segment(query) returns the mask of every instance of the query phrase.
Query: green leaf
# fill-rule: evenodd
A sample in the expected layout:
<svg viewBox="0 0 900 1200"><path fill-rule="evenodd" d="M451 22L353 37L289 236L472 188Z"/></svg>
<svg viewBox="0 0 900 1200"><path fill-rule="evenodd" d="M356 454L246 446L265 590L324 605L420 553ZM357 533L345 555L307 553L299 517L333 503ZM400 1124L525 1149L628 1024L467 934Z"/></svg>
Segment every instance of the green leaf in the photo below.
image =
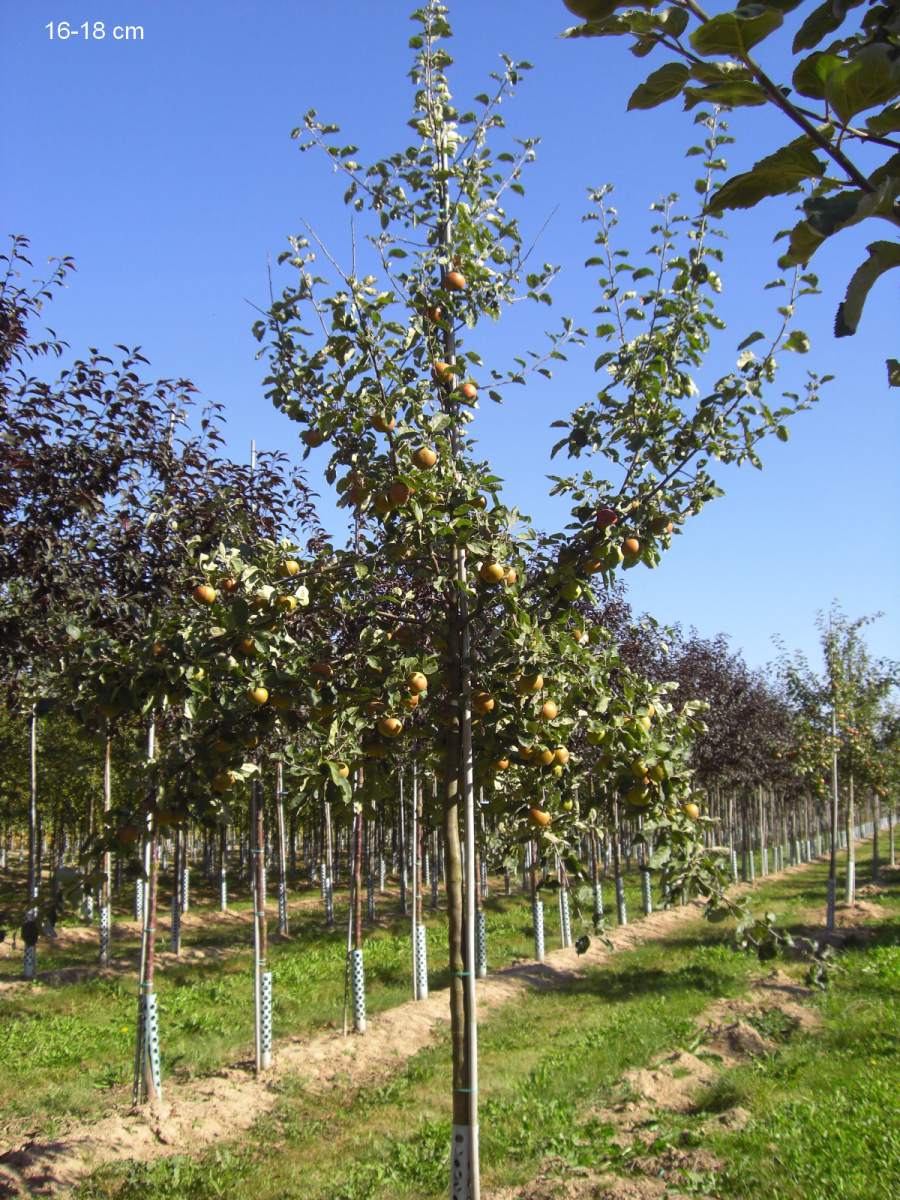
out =
<svg viewBox="0 0 900 1200"><path fill-rule="evenodd" d="M793 330L783 344L785 350L801 353L807 353L810 347L810 341L808 335L804 332L800 330Z"/></svg>
<svg viewBox="0 0 900 1200"><path fill-rule="evenodd" d="M900 360L894 359L888 359L886 362L888 377L888 385L891 387L900 387Z"/></svg>
<svg viewBox="0 0 900 1200"><path fill-rule="evenodd" d="M796 189L806 179L820 177L824 172L824 166L812 151L814 143L810 137L804 135L757 162L750 171L732 177L713 194L708 205L709 211L718 214L728 208L751 208L764 198L787 193Z"/></svg>
<svg viewBox="0 0 900 1200"><path fill-rule="evenodd" d="M689 111L699 105L716 105L731 108L765 105L768 101L762 89L754 81L734 80L706 86L702 88L684 87L685 110Z"/></svg>
<svg viewBox="0 0 900 1200"><path fill-rule="evenodd" d="M787 442L789 439L789 431L787 427L783 425L778 425L775 430L776 437L783 442Z"/></svg>
<svg viewBox="0 0 900 1200"><path fill-rule="evenodd" d="M872 115L866 119L866 128L875 134L884 135L900 131L900 104L894 104L886 107L881 113Z"/></svg>
<svg viewBox="0 0 900 1200"><path fill-rule="evenodd" d="M792 50L795 54L814 47L828 34L834 31L842 24L847 10L859 4L862 0L851 0L847 3L837 4L832 0L827 0L812 11L803 23L794 38Z"/></svg>
<svg viewBox="0 0 900 1200"><path fill-rule="evenodd" d="M814 196L804 202L803 207L808 219L798 223L791 231L788 251L777 261L782 268L807 263L823 241L838 231L852 226L873 215L892 217L898 188L898 184L892 164L900 157L896 155L887 165L890 169L875 192L845 191L833 196Z"/></svg>
<svg viewBox="0 0 900 1200"><path fill-rule="evenodd" d="M574 15L585 21L601 20L613 14L618 6L619 0L564 0L565 6Z"/></svg>
<svg viewBox="0 0 900 1200"><path fill-rule="evenodd" d="M869 257L860 266L852 277L844 300L838 308L834 331L836 337L852 336L856 332L869 291L882 274L900 265L900 244L884 241L876 241L867 247Z"/></svg>
<svg viewBox="0 0 900 1200"><path fill-rule="evenodd" d="M843 65L844 60L837 56L826 52L817 52L800 61L793 73L792 81L796 90L805 96L817 99L824 99L826 92L826 83L830 75Z"/></svg>
<svg viewBox="0 0 900 1200"><path fill-rule="evenodd" d="M650 109L680 94L684 84L690 76L689 68L681 62L670 62L660 67L635 89L628 102L628 110L639 109Z"/></svg>
<svg viewBox="0 0 900 1200"><path fill-rule="evenodd" d="M346 799L352 799L352 787L348 778L344 778L339 774L341 764L329 760L326 764L332 784L339 789Z"/></svg>
<svg viewBox="0 0 900 1200"><path fill-rule="evenodd" d="M751 345L765 337L765 334L761 331L756 330L749 335L737 346L738 351L742 351Z"/></svg>
<svg viewBox="0 0 900 1200"><path fill-rule="evenodd" d="M825 90L825 97L842 122L847 123L858 113L895 99L900 89L900 59L894 57L896 52L886 43L863 47L851 60L829 74Z"/></svg>
<svg viewBox="0 0 900 1200"><path fill-rule="evenodd" d="M742 59L750 50L783 23L783 14L778 11L760 4L743 5L733 11L718 14L695 29L690 38L691 45L695 51L704 56L724 54Z"/></svg>
<svg viewBox="0 0 900 1200"><path fill-rule="evenodd" d="M662 11L658 16L658 20L665 34L670 37L679 38L688 25L689 19L687 11L680 7L671 7Z"/></svg>
<svg viewBox="0 0 900 1200"><path fill-rule="evenodd" d="M653 853L650 859L649 865L651 869L658 869L667 863L671 857L671 846L664 845L657 848Z"/></svg>

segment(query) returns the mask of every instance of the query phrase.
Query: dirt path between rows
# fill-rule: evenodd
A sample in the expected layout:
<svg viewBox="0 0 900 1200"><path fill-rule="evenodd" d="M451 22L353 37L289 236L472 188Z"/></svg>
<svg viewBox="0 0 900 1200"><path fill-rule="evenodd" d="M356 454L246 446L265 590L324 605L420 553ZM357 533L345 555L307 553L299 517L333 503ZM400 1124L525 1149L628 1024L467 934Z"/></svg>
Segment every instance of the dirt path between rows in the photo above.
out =
<svg viewBox="0 0 900 1200"><path fill-rule="evenodd" d="M298 1077L311 1092L357 1087L385 1080L420 1050L437 1042L449 1020L449 990L433 991L427 1000L408 1002L370 1018L366 1035L346 1037L331 1032L310 1038L285 1039L277 1044L274 1065L263 1079L256 1079L246 1066L231 1066L209 1076L182 1084L164 1081L164 1102L155 1108L113 1114L93 1122L73 1126L54 1140L27 1140L0 1155L0 1196L57 1195L76 1185L101 1164L131 1160L146 1162L170 1155L199 1152L217 1140L232 1139L277 1104L279 1080L287 1076ZM479 1014L483 1017L515 999L524 989L561 987L584 974L587 969L608 962L611 952L593 938L589 950L579 957L574 949L550 951L543 962L525 961L497 970L478 983ZM702 904L696 902L658 912L610 932L613 951L623 951L666 936L700 916ZM808 869L803 863L757 881L766 883ZM754 886L742 883L731 890L738 896Z"/></svg>

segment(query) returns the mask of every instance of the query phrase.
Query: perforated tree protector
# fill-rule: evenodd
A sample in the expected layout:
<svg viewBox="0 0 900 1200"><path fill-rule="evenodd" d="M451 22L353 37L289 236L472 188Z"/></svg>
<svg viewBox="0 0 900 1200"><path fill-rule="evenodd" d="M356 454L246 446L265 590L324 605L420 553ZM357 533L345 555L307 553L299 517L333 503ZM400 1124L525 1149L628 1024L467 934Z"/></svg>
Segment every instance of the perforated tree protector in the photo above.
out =
<svg viewBox="0 0 900 1200"><path fill-rule="evenodd" d="M351 990L354 1024L354 1030L358 1033L364 1033L366 1029L366 1011L364 970L362 950L354 949L351 953Z"/></svg>
<svg viewBox="0 0 900 1200"><path fill-rule="evenodd" d="M544 917L543 902L540 900L535 900L532 906L532 910L534 933L535 957L538 962L543 961L545 952L544 941Z"/></svg>
<svg viewBox="0 0 900 1200"><path fill-rule="evenodd" d="M272 1056L272 1011L273 1001L272 972L264 972L261 977L261 1020L260 1024L261 1036L261 1069L267 1069L271 1066Z"/></svg>
<svg viewBox="0 0 900 1200"><path fill-rule="evenodd" d="M416 993L418 999L422 1000L427 999L429 991L428 978L427 943L427 934L425 926L417 923L415 931L415 949Z"/></svg>

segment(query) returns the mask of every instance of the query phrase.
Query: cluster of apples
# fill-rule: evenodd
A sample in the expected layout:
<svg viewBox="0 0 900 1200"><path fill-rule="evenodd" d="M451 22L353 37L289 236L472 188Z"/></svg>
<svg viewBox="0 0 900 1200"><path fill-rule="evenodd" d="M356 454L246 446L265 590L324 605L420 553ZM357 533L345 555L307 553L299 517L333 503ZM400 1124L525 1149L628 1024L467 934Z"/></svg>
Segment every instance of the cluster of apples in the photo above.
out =
<svg viewBox="0 0 900 1200"><path fill-rule="evenodd" d="M601 506L594 514L594 539L588 551L584 566L588 574L614 569L621 564L628 566L647 559L658 538L666 543L674 530L674 520L663 514L657 514L645 523L645 529L639 529L635 520L630 518L627 529L620 526L621 514L610 506Z"/></svg>
<svg viewBox="0 0 900 1200"><path fill-rule="evenodd" d="M570 761L570 753L568 747L552 736L552 729L548 733L545 737L528 742L521 738L517 744L511 744L495 750L487 765L488 776L497 776L515 766L530 768L559 779ZM522 716L552 725L561 709L556 699L542 695L546 683L540 673L521 674L515 682L515 691L524 701L537 700L536 707L530 711L527 704L523 707ZM492 693L485 691L474 691L472 699L473 713L479 718L494 713L498 704Z"/></svg>
<svg viewBox="0 0 900 1200"><path fill-rule="evenodd" d="M385 485L373 489L372 483L359 471L354 471L349 475L344 493L347 501L356 509L362 511L370 507L379 516L383 518L408 504L416 489L416 484L410 481L410 476L396 477L387 481ZM416 472L431 472L438 462L439 454L433 446L423 443L412 450L408 461ZM374 428L388 432L396 425L395 419L376 416L372 422Z"/></svg>
<svg viewBox="0 0 900 1200"><path fill-rule="evenodd" d="M465 406L474 406L478 398L478 386L472 379L460 379L454 369L454 365L435 357L432 361L432 377L435 384L445 393ZM442 278L442 290L451 295L460 295L468 290L468 280L457 264L450 270L444 272ZM444 314L441 305L436 302L425 305L423 312L427 320L436 325L443 324Z"/></svg>
<svg viewBox="0 0 900 1200"><path fill-rule="evenodd" d="M492 587L502 584L511 586L518 582L518 572L514 567L501 563L494 559L488 559L480 564L478 571L478 578L485 586Z"/></svg>
<svg viewBox="0 0 900 1200"><path fill-rule="evenodd" d="M385 703L380 700L372 700L365 705L367 713L376 718L374 728L363 738L362 749L364 756L372 758L384 758L389 751L389 743L395 741L404 733L405 723L402 718L387 712ZM413 711L426 696L429 684L428 678L422 670L414 670L407 675L405 682L406 695L401 702L404 708Z"/></svg>

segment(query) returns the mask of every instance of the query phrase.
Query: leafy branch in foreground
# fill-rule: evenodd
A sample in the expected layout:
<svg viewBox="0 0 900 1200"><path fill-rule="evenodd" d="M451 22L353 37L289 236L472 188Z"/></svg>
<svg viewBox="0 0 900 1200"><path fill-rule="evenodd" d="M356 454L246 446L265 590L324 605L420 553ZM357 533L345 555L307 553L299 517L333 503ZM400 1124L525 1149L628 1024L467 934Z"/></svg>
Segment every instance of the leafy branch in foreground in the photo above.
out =
<svg viewBox="0 0 900 1200"><path fill-rule="evenodd" d="M802 217L786 235L789 243L778 264L783 268L806 267L818 249L841 230L875 217L897 228L900 222L900 12L896 4L856 0L828 0L807 11L795 30L789 53L793 56L791 87L777 82L760 62L756 49L783 28L787 14L800 6L800 0L766 0L709 15L695 0L649 0L638 8L613 0L566 0L566 7L586 23L565 31L568 37L630 36L632 53L641 58L659 49L672 56L631 93L628 109L648 109L681 96L685 110L710 104L727 107L776 107L794 126L794 137L718 187L708 200L708 211L720 214L727 209L753 208L766 198L795 193L806 184L812 189L801 204ZM900 265L900 244L879 238L868 246L868 257L853 275L835 318L836 337L855 334L869 291L883 274ZM889 381L896 386L900 369L894 359L888 361Z"/></svg>

